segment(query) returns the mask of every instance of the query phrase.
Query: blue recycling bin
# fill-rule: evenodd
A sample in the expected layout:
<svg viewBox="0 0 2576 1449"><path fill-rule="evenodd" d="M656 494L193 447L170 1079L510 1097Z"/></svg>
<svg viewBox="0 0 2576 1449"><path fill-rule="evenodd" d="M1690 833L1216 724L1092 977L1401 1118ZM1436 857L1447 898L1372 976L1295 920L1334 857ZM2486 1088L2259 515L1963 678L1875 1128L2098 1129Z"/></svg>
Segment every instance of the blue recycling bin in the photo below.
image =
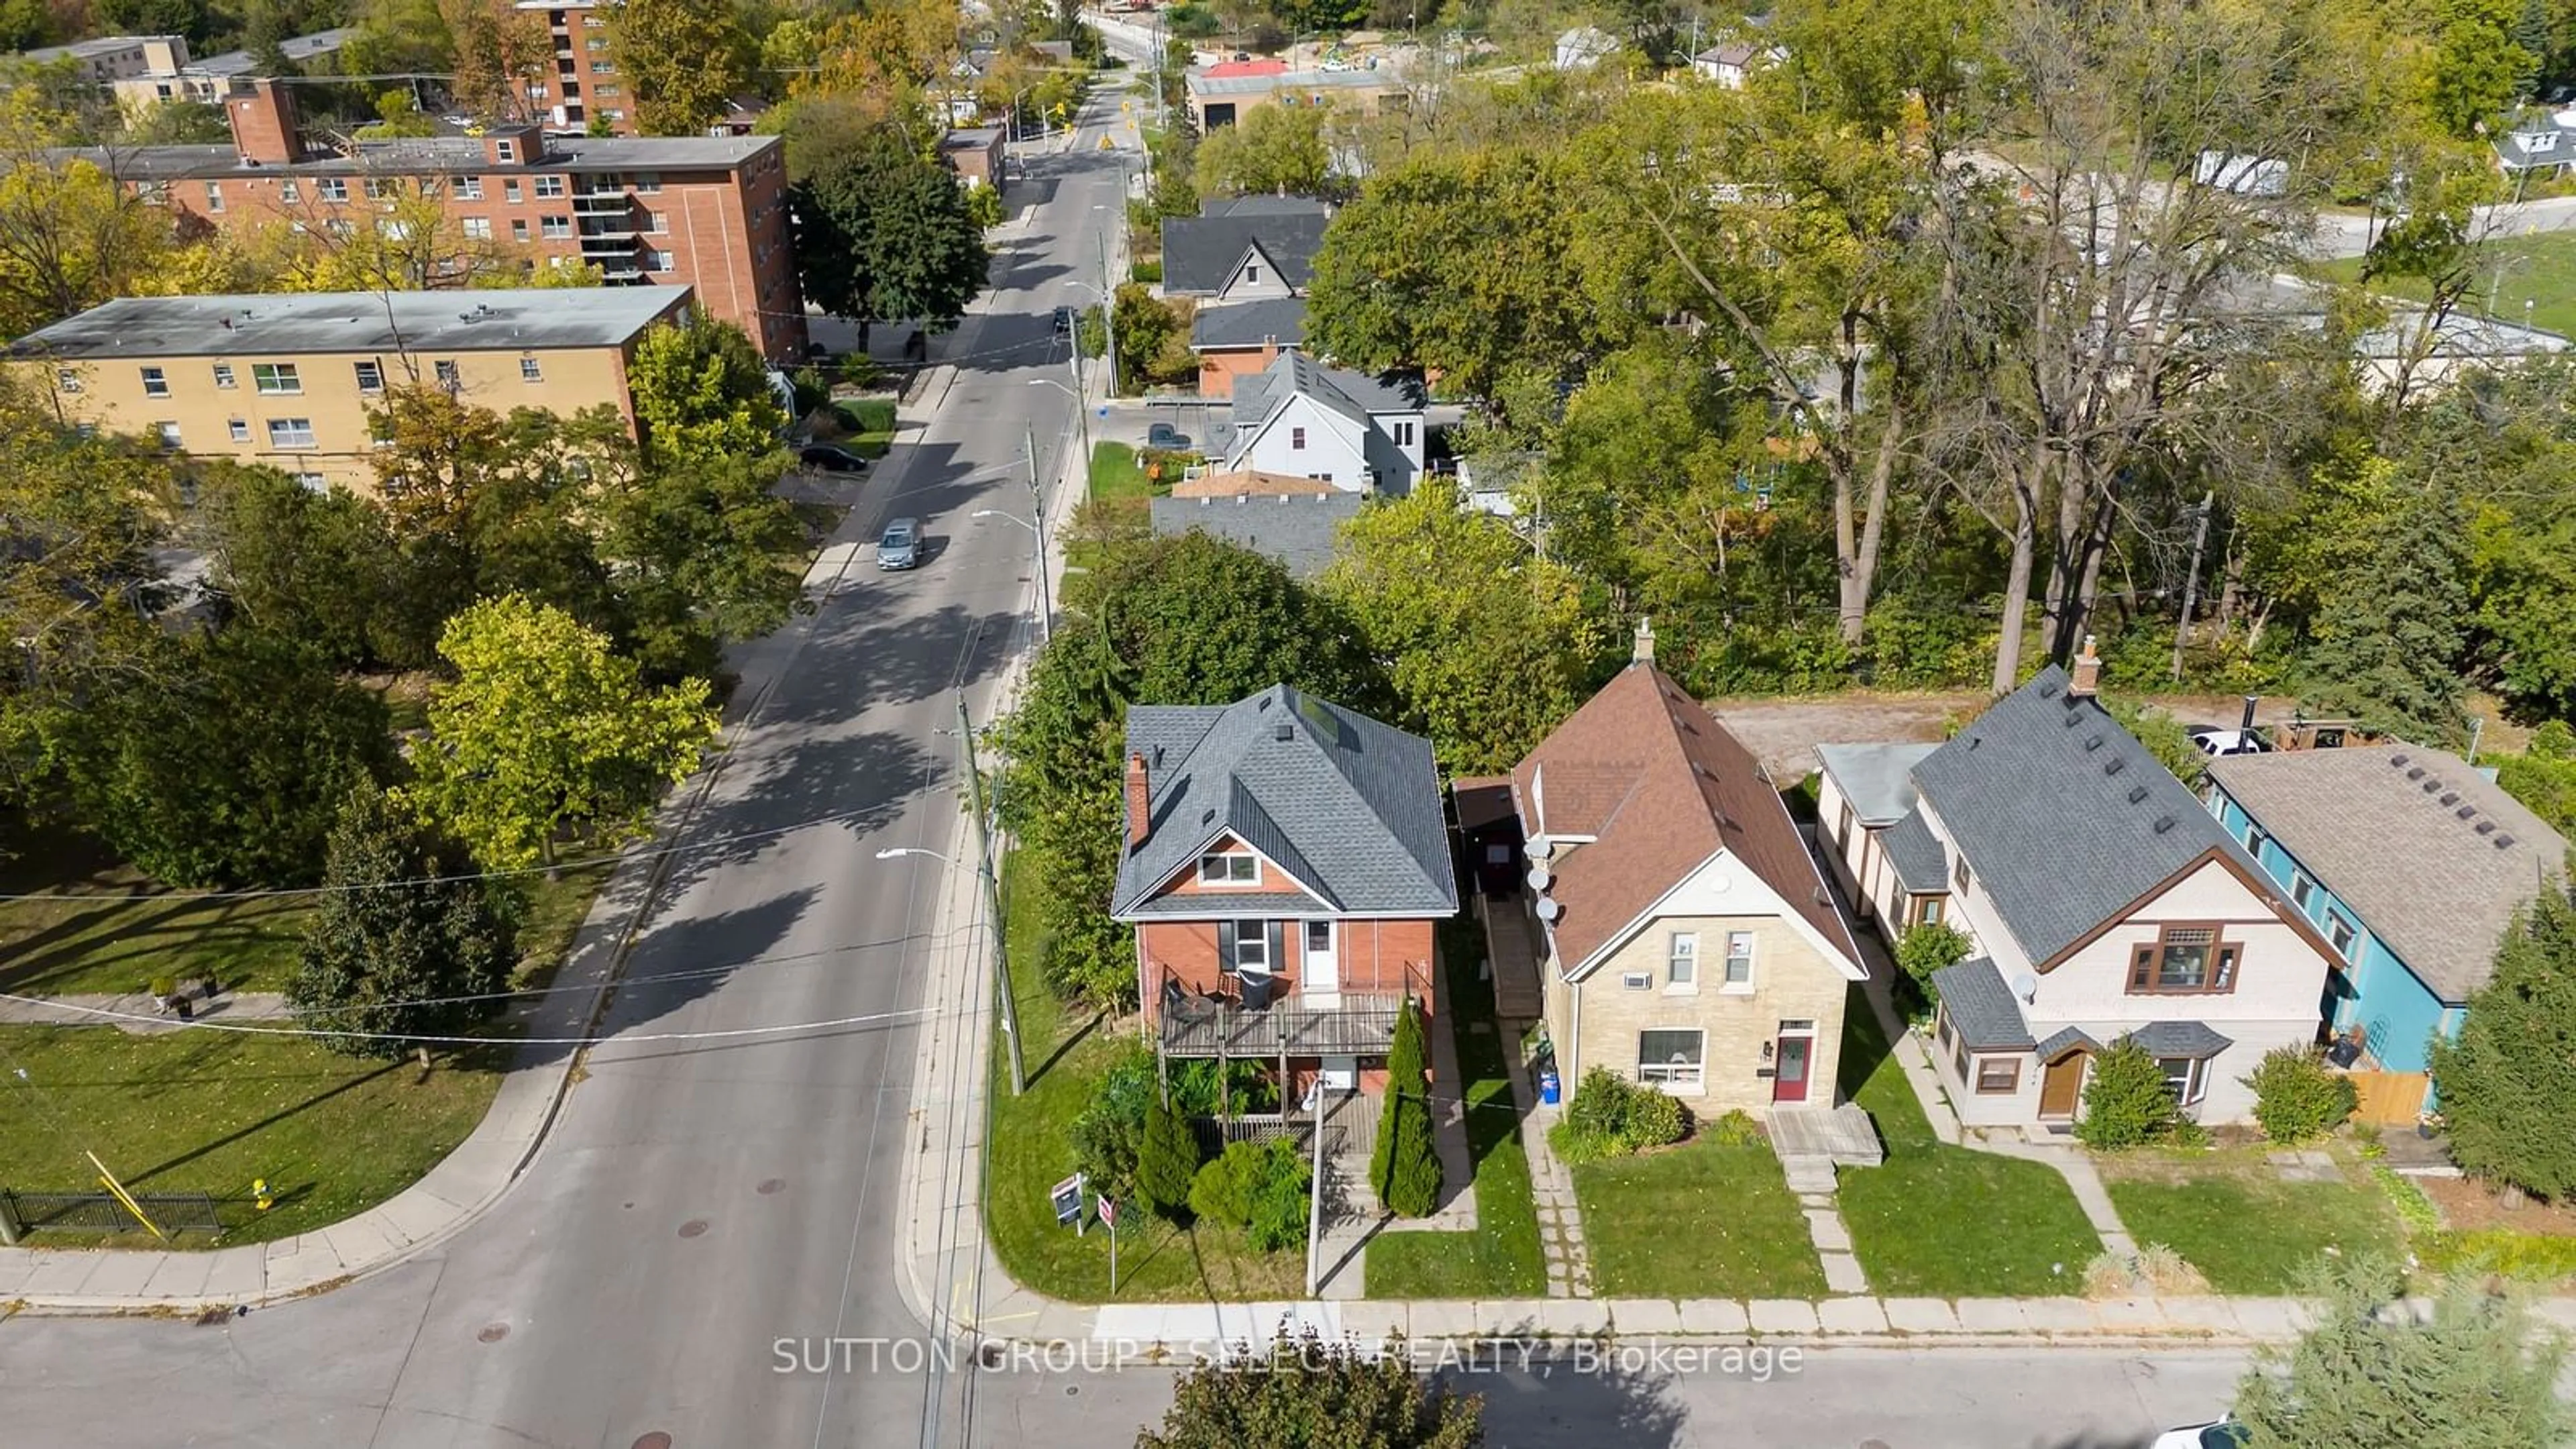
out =
<svg viewBox="0 0 2576 1449"><path fill-rule="evenodd" d="M1539 1093L1542 1105L1553 1107L1559 1105L1561 1100L1561 1082L1558 1072L1551 1067L1542 1070L1539 1075Z"/></svg>

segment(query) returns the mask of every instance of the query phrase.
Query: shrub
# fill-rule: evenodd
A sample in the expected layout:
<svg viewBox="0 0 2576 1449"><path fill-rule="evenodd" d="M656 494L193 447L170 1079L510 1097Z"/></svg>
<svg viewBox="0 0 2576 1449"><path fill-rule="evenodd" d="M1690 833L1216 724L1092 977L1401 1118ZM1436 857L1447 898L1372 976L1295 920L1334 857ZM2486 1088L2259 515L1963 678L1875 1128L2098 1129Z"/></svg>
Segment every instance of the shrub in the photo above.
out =
<svg viewBox="0 0 2576 1449"><path fill-rule="evenodd" d="M1137 1191L1155 1211L1178 1222L1186 1218L1199 1163L1197 1140L1188 1122L1158 1094L1148 1105L1135 1173Z"/></svg>
<svg viewBox="0 0 2576 1449"><path fill-rule="evenodd" d="M1736 1147L1752 1145L1764 1141L1760 1126L1750 1114L1741 1109L1731 1109L1709 1126L1708 1135L1713 1142L1720 1146Z"/></svg>
<svg viewBox="0 0 2576 1449"><path fill-rule="evenodd" d="M1252 1245L1265 1252L1303 1248L1309 1238L1312 1168L1293 1142L1276 1141L1261 1156L1257 1166L1259 1175L1250 1197L1245 1225Z"/></svg>
<svg viewBox="0 0 2576 1449"><path fill-rule="evenodd" d="M2183 1121L2158 1062L2131 1038L2125 1036L2097 1058L2084 1092L2084 1112L2074 1131L2083 1144L2101 1150L2121 1150L2175 1137Z"/></svg>
<svg viewBox="0 0 2576 1449"><path fill-rule="evenodd" d="M1131 264L1131 281L1140 284L1159 284L1163 279L1163 262L1158 258L1137 260Z"/></svg>
<svg viewBox="0 0 2576 1449"><path fill-rule="evenodd" d="M1398 1020L1389 1052L1387 1085L1370 1166L1370 1185L1386 1209L1407 1217L1424 1216L1436 1205L1440 1176L1427 1091L1420 1013L1409 1000Z"/></svg>
<svg viewBox="0 0 2576 1449"><path fill-rule="evenodd" d="M2397 1215L2410 1234L2434 1232L2442 1227L2442 1215L2416 1182L2375 1161L2371 1168L2372 1176L2378 1181Z"/></svg>
<svg viewBox="0 0 2576 1449"><path fill-rule="evenodd" d="M1236 1142L1228 1145L1223 1153L1199 1167L1189 1193L1189 1208L1196 1218L1207 1221L1241 1225L1250 1219L1250 1202L1261 1149L1254 1143Z"/></svg>
<svg viewBox="0 0 2576 1449"><path fill-rule="evenodd" d="M1006 219L1007 208L999 191L990 186L977 186L968 189L965 200L969 217L979 228L990 229Z"/></svg>
<svg viewBox="0 0 2576 1449"><path fill-rule="evenodd" d="M1679 1140L1688 1130L1689 1116L1680 1101L1649 1086L1632 1083L1605 1068L1594 1067L1585 1073L1562 1121L1551 1131L1550 1142L1559 1157L1569 1163L1582 1163L1632 1153Z"/></svg>
<svg viewBox="0 0 2576 1449"><path fill-rule="evenodd" d="M2468 1015L2456 1038L2433 1042L2431 1072L2439 1087L2453 1160L2475 1176L2513 1185L2537 1197L2576 1199L2576 1135L2567 1125L2576 1119L2576 895L2554 888L2541 892L2522 922L2499 945L2493 978L2472 997Z"/></svg>
<svg viewBox="0 0 2576 1449"><path fill-rule="evenodd" d="M1897 943L1895 958L1900 968L1930 996L1933 974L1960 963L1967 956L1971 943L1965 934L1945 921L1924 921L1909 927Z"/></svg>
<svg viewBox="0 0 2576 1449"><path fill-rule="evenodd" d="M2576 1237L2532 1234L2496 1229L2471 1232L2435 1232L2418 1236L2412 1246L2425 1267L2438 1271L2462 1269L2547 1285L2576 1279Z"/></svg>
<svg viewBox="0 0 2576 1449"><path fill-rule="evenodd" d="M176 979L167 975L153 977L149 984L149 994L158 1000L166 1000L177 993Z"/></svg>
<svg viewBox="0 0 2576 1449"><path fill-rule="evenodd" d="M2357 1104L2356 1088L2350 1078L2332 1070L2315 1048L2284 1045L2266 1054L2252 1073L2240 1080L2256 1092L2255 1118L2269 1140L2294 1144L2321 1136L2351 1116Z"/></svg>

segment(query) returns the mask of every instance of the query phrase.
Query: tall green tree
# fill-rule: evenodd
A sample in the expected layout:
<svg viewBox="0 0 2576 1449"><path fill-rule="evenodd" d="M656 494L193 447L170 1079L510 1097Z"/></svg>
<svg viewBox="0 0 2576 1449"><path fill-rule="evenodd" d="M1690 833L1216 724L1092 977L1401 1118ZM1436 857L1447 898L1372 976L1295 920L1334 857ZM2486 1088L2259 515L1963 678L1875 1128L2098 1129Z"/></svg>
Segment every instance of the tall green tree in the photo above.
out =
<svg viewBox="0 0 2576 1449"><path fill-rule="evenodd" d="M1431 476L1405 498L1375 502L1344 528L1342 553L1319 584L1348 614L1402 706L1398 722L1431 738L1443 768L1454 773L1489 773L1510 768L1579 705L1602 642L1566 569L1541 559L1498 518L1461 507L1451 481Z"/></svg>
<svg viewBox="0 0 2576 1449"><path fill-rule="evenodd" d="M198 480L198 513L212 565L211 583L230 612L247 625L278 637L303 640L336 664L355 665L380 656L379 638L392 602L399 551L379 505L346 489L317 494L277 471L218 462L205 465Z"/></svg>
<svg viewBox="0 0 2576 1449"><path fill-rule="evenodd" d="M1175 1109L1164 1092L1156 1092L1148 1105L1138 1152L1135 1187L1149 1208L1166 1217L1178 1219L1188 1216L1190 1190L1200 1164L1197 1140L1188 1119Z"/></svg>
<svg viewBox="0 0 2576 1449"><path fill-rule="evenodd" d="M323 892L285 994L306 1030L355 1034L325 1038L334 1049L350 1055L394 1058L409 1048L406 1036L456 1036L493 1013L499 1002L486 998L506 988L515 959L511 914L496 888L484 879L440 879L471 873L466 853L426 830L369 781L343 796L331 831Z"/></svg>
<svg viewBox="0 0 2576 1449"><path fill-rule="evenodd" d="M801 606L804 531L791 505L774 493L785 455L700 457L646 468L599 505L600 553L615 562L614 584L636 657L649 678L713 677L725 645L771 632Z"/></svg>
<svg viewBox="0 0 2576 1449"><path fill-rule="evenodd" d="M807 297L834 315L864 321L913 320L935 332L955 327L966 305L987 284L990 256L979 226L956 178L929 159L892 127L874 125L825 153L796 187L797 261Z"/></svg>
<svg viewBox="0 0 2576 1449"><path fill-rule="evenodd" d="M2367 728L2439 746L2456 741L2464 732L2463 683L2457 670L2465 647L2470 598L2464 575L2464 530L2460 510L2446 490L2430 488L2406 499L2385 525L2367 557L2341 579L2333 601L2316 623L2317 642L2305 661L2311 707L2330 714L2349 716Z"/></svg>
<svg viewBox="0 0 2576 1449"><path fill-rule="evenodd" d="M1182 1375L1162 1424L1137 1436L1138 1449L1338 1449L1359 1444L1374 1449L1480 1449L1482 1400L1416 1379L1401 1340L1373 1353L1350 1341L1327 1341L1309 1328L1297 1336L1281 1335L1270 1343L1266 1355L1206 1364Z"/></svg>
<svg viewBox="0 0 2576 1449"><path fill-rule="evenodd" d="M1370 1185L1383 1207L1401 1217L1425 1217L1436 1207L1442 1172L1436 1148L1421 1016L1409 997L1398 1018L1387 1059L1387 1080L1370 1165Z"/></svg>
<svg viewBox="0 0 2576 1449"><path fill-rule="evenodd" d="M2527 915L2499 946L2491 981L2474 995L2457 1038L2434 1042L2430 1068L2441 1098L2453 1156L2464 1169L2547 1199L2576 1199L2576 1136L2563 1129L2576 1115L2576 900L2562 887L2544 890Z"/></svg>
<svg viewBox="0 0 2576 1449"><path fill-rule="evenodd" d="M1331 158L1325 135L1326 110L1320 107L1266 104L1253 109L1235 124L1211 130L1196 148L1195 177L1203 198L1211 199L1256 194L1315 196L1324 195L1331 170Z"/></svg>
<svg viewBox="0 0 2576 1449"><path fill-rule="evenodd" d="M628 373L648 464L724 457L754 458L777 451L788 421L769 383L767 365L743 329L693 308L681 321L650 327L638 341Z"/></svg>
<svg viewBox="0 0 2576 1449"><path fill-rule="evenodd" d="M752 47L735 7L727 0L623 0L610 12L609 41L619 71L633 90L635 119L640 133L655 136L695 136L723 115L726 100L747 86L747 57Z"/></svg>
<svg viewBox="0 0 2576 1449"><path fill-rule="evenodd" d="M49 106L34 87L18 87L0 99L0 334L19 336L117 296L140 291L176 248L171 210L145 203L89 159L56 157L48 149L71 139L74 118Z"/></svg>
<svg viewBox="0 0 2576 1449"><path fill-rule="evenodd" d="M498 870L555 862L559 841L574 827L605 843L642 831L663 790L689 776L716 732L717 716L704 680L687 680L658 690L645 687L634 661L614 653L609 639L556 608L513 595L475 604L448 621L438 651L457 677L433 690L429 708L431 737L415 754L416 781L402 792L407 802L466 842L486 867Z"/></svg>
<svg viewBox="0 0 2576 1449"><path fill-rule="evenodd" d="M325 656L308 644L247 627L168 645L169 662L93 697L58 746L80 819L121 856L157 880L183 886L297 886L319 874L334 810L347 789L390 775L394 763L385 708L373 693L338 679Z"/></svg>
<svg viewBox="0 0 2576 1449"><path fill-rule="evenodd" d="M2421 1321L2407 1302L2394 1264L2369 1258L2342 1262L2320 1273L2308 1290L2323 1301L2314 1326L2290 1347L2264 1346L2239 1386L2234 1412L2245 1427L2246 1449L2343 1449L2366 1444L2405 1444L2467 1449L2509 1445L2556 1449L2576 1441L2576 1412L2558 1398L2553 1384L2569 1359L2565 1336L2539 1326L2524 1305L2463 1277L2447 1281L2434 1296L2430 1319Z"/></svg>

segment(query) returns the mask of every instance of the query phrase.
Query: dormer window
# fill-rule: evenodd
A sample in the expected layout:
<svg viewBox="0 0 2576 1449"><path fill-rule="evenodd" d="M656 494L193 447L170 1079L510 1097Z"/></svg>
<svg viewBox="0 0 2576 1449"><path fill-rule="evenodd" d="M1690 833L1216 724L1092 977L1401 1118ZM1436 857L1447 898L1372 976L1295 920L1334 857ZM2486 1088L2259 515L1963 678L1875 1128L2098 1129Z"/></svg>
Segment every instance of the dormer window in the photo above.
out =
<svg viewBox="0 0 2576 1449"><path fill-rule="evenodd" d="M1259 883L1259 857L1250 851L1210 852L1199 859L1198 880L1201 885L1250 885Z"/></svg>

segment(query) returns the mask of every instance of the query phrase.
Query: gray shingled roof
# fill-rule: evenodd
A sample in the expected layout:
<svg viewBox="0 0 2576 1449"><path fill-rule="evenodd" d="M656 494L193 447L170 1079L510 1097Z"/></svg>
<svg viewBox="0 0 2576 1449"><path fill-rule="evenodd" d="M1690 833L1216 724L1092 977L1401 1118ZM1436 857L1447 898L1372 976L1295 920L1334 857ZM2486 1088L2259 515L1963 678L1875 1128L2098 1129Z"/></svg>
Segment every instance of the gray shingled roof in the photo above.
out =
<svg viewBox="0 0 2576 1449"><path fill-rule="evenodd" d="M1185 900L1148 904L1154 893L1221 835L1233 834L1315 891L1325 908L1339 913L1446 917L1456 912L1458 900L1436 768L1428 741L1283 685L1225 707L1133 706L1128 713L1127 750L1145 758L1150 792L1149 831L1141 845L1122 854L1112 912L1122 918L1188 911ZM1274 914L1316 909L1314 900L1227 896L1227 909Z"/></svg>
<svg viewBox="0 0 2576 1449"><path fill-rule="evenodd" d="M2192 794L2093 699L2068 700L2068 675L2053 664L2020 689L2000 699L1914 768L1920 798L1935 811L2016 941L2033 965L2043 965L2199 857L2214 850L2228 853L2256 880L2268 880Z"/></svg>
<svg viewBox="0 0 2576 1449"><path fill-rule="evenodd" d="M2125 1035L2153 1056L2161 1058L2187 1058L2204 1059L2216 1056L2233 1044L2231 1039L2217 1032L2206 1024L2195 1020L2153 1021Z"/></svg>
<svg viewBox="0 0 2576 1449"><path fill-rule="evenodd" d="M1337 491L1327 494L1247 494L1202 498L1154 497L1148 505L1155 533L1174 536L1198 529L1277 560L1299 577L1312 578L1330 564L1337 553L1339 526L1357 515L1367 496L1355 491Z"/></svg>
<svg viewBox="0 0 2576 1449"><path fill-rule="evenodd" d="M1977 956L1934 973L1932 982L1954 1030L1972 1051L2029 1050L2034 1043L2018 1004L1991 959Z"/></svg>
<svg viewBox="0 0 2576 1449"><path fill-rule="evenodd" d="M1900 884L1910 893L1947 893L1949 868L1945 851L1919 813L1910 813L1881 833L1880 842Z"/></svg>
<svg viewBox="0 0 2576 1449"><path fill-rule="evenodd" d="M116 298L0 347L0 356L62 360L357 353L405 350L418 353L620 346L677 308L689 294L687 286L664 286L369 293L280 293Z"/></svg>
<svg viewBox="0 0 2576 1449"><path fill-rule="evenodd" d="M1330 214L1326 203L1307 197L1263 193L1231 198L1219 198L1203 203L1201 215L1205 217L1232 217Z"/></svg>
<svg viewBox="0 0 2576 1449"><path fill-rule="evenodd" d="M1311 279L1313 258L1321 245L1330 212L1318 202L1304 209L1250 212L1235 211L1222 215L1165 218L1161 230L1165 291L1177 295L1210 295L1221 291L1250 250L1257 245L1285 285L1301 292Z"/></svg>
<svg viewBox="0 0 2576 1449"><path fill-rule="evenodd" d="M2211 778L2446 1003L2463 1003L2491 978L2494 953L2518 910L2535 898L2544 882L2562 879L2568 843L2521 804L2457 757L2423 747L2390 745L2229 757L2210 762Z"/></svg>
<svg viewBox="0 0 2576 1449"><path fill-rule="evenodd" d="M1271 340L1285 347L1299 347L1304 343L1307 305L1302 297L1267 299L1197 309L1193 319L1190 345L1194 348L1256 348Z"/></svg>
<svg viewBox="0 0 2576 1449"><path fill-rule="evenodd" d="M1860 823L1876 828L1898 822L1913 808L1916 792L1911 777L1912 768L1939 746L1932 742L1888 742L1884 743L1820 744L1813 747L1824 773L1832 777Z"/></svg>
<svg viewBox="0 0 2576 1449"><path fill-rule="evenodd" d="M1292 394L1303 393L1353 421L1365 425L1371 415L1420 411L1423 405L1409 383L1384 381L1363 373L1326 366L1301 352L1284 353L1260 372L1239 378L1232 393L1231 412L1233 426L1240 432L1250 433Z"/></svg>
<svg viewBox="0 0 2576 1449"><path fill-rule="evenodd" d="M2099 1052L2103 1045L2091 1035L2078 1028L2070 1026L2062 1028L2037 1045L2034 1053L2044 1062L2053 1060L2072 1048L2081 1048L2089 1052Z"/></svg>

